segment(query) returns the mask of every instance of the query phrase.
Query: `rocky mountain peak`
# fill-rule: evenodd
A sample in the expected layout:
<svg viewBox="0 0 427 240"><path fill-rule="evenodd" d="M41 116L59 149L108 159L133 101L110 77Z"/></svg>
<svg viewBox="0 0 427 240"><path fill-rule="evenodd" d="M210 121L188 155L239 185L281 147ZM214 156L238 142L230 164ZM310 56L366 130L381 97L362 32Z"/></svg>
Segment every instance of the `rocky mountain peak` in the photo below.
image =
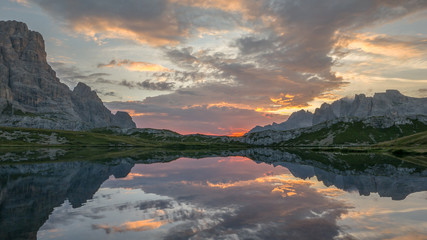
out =
<svg viewBox="0 0 427 240"><path fill-rule="evenodd" d="M282 131L304 127L310 127L322 123L332 121L347 121L351 119L357 119L362 120L374 117L386 117L391 119L391 121L400 121L404 118L408 117L427 116L427 98L415 98L406 96L402 94L397 90L386 90L386 92L379 93L375 93L373 97L368 97L364 94L356 94L354 99L343 98L330 104L324 102L319 108L315 109L314 114L301 110L292 114L287 121L274 125L258 126L252 129L249 133L271 130Z"/></svg>
<svg viewBox="0 0 427 240"><path fill-rule="evenodd" d="M14 21L0 21L0 113L8 113L0 115L0 125L26 127L56 129L79 130L111 126L119 126L125 128L134 128L135 124L127 113L122 113L116 118L103 104L101 100L94 91L84 83L79 83L72 91L56 77L56 73L47 62L44 40L41 34L30 30L25 23Z"/></svg>
<svg viewBox="0 0 427 240"><path fill-rule="evenodd" d="M96 92L92 90L89 86L81 82L79 82L73 90L73 95L80 97L101 101Z"/></svg>
<svg viewBox="0 0 427 240"><path fill-rule="evenodd" d="M0 41L2 48L3 57L4 57L9 61L14 61L19 60L27 62L42 64L45 69L49 68L46 59L45 44L42 36L39 32L30 31L25 23L14 21L0 21L0 31L4 37L0 37Z"/></svg>

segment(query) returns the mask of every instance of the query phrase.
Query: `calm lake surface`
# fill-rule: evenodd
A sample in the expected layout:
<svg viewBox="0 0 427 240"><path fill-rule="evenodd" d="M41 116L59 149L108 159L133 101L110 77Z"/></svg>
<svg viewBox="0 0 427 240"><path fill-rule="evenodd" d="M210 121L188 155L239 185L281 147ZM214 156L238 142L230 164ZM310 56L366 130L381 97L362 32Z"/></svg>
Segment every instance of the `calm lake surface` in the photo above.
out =
<svg viewBox="0 0 427 240"><path fill-rule="evenodd" d="M37 163L27 163L30 159L16 153L9 153L9 162L5 161L4 152L0 169L0 239L228 239L427 239L427 168L389 157L365 154L349 155L326 153L296 153L267 149L213 154L198 154L158 153L91 161L80 159L61 161L62 153L47 151L51 160Z"/></svg>

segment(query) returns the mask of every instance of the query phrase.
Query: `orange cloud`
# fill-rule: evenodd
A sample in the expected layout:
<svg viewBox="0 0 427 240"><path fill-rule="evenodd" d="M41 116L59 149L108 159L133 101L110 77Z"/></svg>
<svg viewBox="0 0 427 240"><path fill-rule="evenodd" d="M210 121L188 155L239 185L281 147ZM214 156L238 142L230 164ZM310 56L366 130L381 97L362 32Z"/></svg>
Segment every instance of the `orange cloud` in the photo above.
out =
<svg viewBox="0 0 427 240"><path fill-rule="evenodd" d="M15 2L26 7L29 7L30 5L30 3L26 0L10 0L11 2Z"/></svg>
<svg viewBox="0 0 427 240"><path fill-rule="evenodd" d="M106 39L117 39L132 40L139 43L154 46L166 46L164 45L174 46L180 43L179 37L186 37L189 35L188 30L181 30L176 19L166 16L160 17L151 21L128 22L128 20L120 19L110 19L106 17L87 16L79 19L75 19L70 25L73 30L78 33L86 36L90 39L102 45Z"/></svg>
<svg viewBox="0 0 427 240"><path fill-rule="evenodd" d="M313 184L309 181L298 179L292 179L287 175L268 175L251 180L240 181L223 183L219 182L220 183L212 183L207 180L206 184L208 187L224 189L236 187L242 187L251 185L255 184L266 183L270 183L274 186L272 193L280 192L285 194L283 194L287 196L296 195L291 193L287 194L287 192L295 192L293 189L297 186L310 186Z"/></svg>
<svg viewBox="0 0 427 240"><path fill-rule="evenodd" d="M119 61L113 60L106 64L98 64L98 68L102 68L105 67L109 68L118 67L123 67L130 71L145 72L165 72L170 71L169 69L157 64L148 63L146 62L142 62L127 60L121 60Z"/></svg>
<svg viewBox="0 0 427 240"><path fill-rule="evenodd" d="M123 232L132 231L136 232L145 231L149 230L156 229L167 223L167 221L155 221L155 219L148 219L146 220L137 221L131 222L126 222L118 226L100 225L94 225L93 227L96 229L104 229L106 232L108 234L112 232Z"/></svg>
<svg viewBox="0 0 427 240"><path fill-rule="evenodd" d="M411 38L402 36L398 37L394 37L383 34L373 34L359 33L344 37L343 39L337 42L336 46L346 48L350 50L361 50L366 53L368 53L380 55L402 59L407 59L421 56L426 53L417 48L418 43L420 43L424 40L417 39L413 37Z"/></svg>
<svg viewBox="0 0 427 240"><path fill-rule="evenodd" d="M225 11L235 11L239 12L245 9L246 9L245 1L243 0L236 0L232 1L226 0L170 0L170 1L178 4L183 5L202 8L210 8L219 9Z"/></svg>
<svg viewBox="0 0 427 240"><path fill-rule="evenodd" d="M250 129L240 129L240 131L229 133L231 134L227 134L227 136L234 137L240 137L247 133Z"/></svg>
<svg viewBox="0 0 427 240"><path fill-rule="evenodd" d="M124 178L119 179L122 180L132 180L137 177L142 178L146 178L161 177L165 177L168 175L164 174L150 174L134 173L130 173Z"/></svg>

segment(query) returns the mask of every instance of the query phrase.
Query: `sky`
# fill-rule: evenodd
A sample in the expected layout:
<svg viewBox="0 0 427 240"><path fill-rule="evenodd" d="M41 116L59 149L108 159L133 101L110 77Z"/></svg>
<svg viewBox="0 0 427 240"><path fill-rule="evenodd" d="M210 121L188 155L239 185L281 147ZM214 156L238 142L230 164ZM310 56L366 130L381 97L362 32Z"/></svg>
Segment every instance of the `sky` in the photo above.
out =
<svg viewBox="0 0 427 240"><path fill-rule="evenodd" d="M25 22L31 30L39 32L44 36L48 61L61 81L72 89L80 82L84 82L96 91L107 107L113 111L128 111L139 128L169 129L183 134L196 133L219 135L240 135L256 126L285 121L292 112L302 109L313 110L324 102L328 102L362 93L371 96L376 92L383 92L388 89L396 89L406 95L414 97L427 97L427 0L215 0L128 0L124 1L108 0L0 0L0 20L15 20Z"/></svg>

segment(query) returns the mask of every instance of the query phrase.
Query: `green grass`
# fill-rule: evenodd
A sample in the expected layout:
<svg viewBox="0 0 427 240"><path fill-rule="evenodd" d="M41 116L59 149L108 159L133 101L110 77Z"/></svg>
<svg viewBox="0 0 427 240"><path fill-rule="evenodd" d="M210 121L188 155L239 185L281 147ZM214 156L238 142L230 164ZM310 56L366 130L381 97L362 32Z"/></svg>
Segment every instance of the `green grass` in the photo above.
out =
<svg viewBox="0 0 427 240"><path fill-rule="evenodd" d="M422 132L407 136L399 138L394 140L383 142L377 145L378 146L382 147L403 148L409 148L414 150L418 152L427 152L427 131L423 131L425 132Z"/></svg>
<svg viewBox="0 0 427 240"><path fill-rule="evenodd" d="M413 134L418 132L427 131L427 125L423 124L415 119L412 124L398 125L394 125L388 128L375 128L367 125L362 122L358 122L346 123L342 122L334 124L332 126L308 133L304 133L294 139L282 143L279 145L298 146L312 146L321 145L320 142L325 141L325 139L331 138L330 143L322 145L366 145L364 146L375 144L381 142L388 141Z"/></svg>
<svg viewBox="0 0 427 240"><path fill-rule="evenodd" d="M238 143L227 143L219 141L219 139L206 136L185 136L174 133L177 136L168 137L164 137L160 134L139 133L128 136L124 135L116 134L112 131L99 129L92 131L72 131L56 130L38 129L22 128L0 127L0 147L17 147L21 146L44 147L48 146L51 147L135 147L158 148L185 149L225 148L234 147L242 147L247 145ZM53 135L58 139L64 140L62 142L54 143L47 142L47 139ZM9 140L1 136L2 134L15 135L17 138Z"/></svg>
<svg viewBox="0 0 427 240"><path fill-rule="evenodd" d="M47 146L45 145L54 146L145 146L149 147L157 144L141 139L139 139L122 136L118 136L98 133L57 130L36 129L22 128L18 128L0 127L0 131L12 134L21 135L20 137L12 140L8 140L4 138L0 138L0 146ZM60 139L65 139L64 143L51 144L40 142L46 136L51 136L52 134L56 135Z"/></svg>

